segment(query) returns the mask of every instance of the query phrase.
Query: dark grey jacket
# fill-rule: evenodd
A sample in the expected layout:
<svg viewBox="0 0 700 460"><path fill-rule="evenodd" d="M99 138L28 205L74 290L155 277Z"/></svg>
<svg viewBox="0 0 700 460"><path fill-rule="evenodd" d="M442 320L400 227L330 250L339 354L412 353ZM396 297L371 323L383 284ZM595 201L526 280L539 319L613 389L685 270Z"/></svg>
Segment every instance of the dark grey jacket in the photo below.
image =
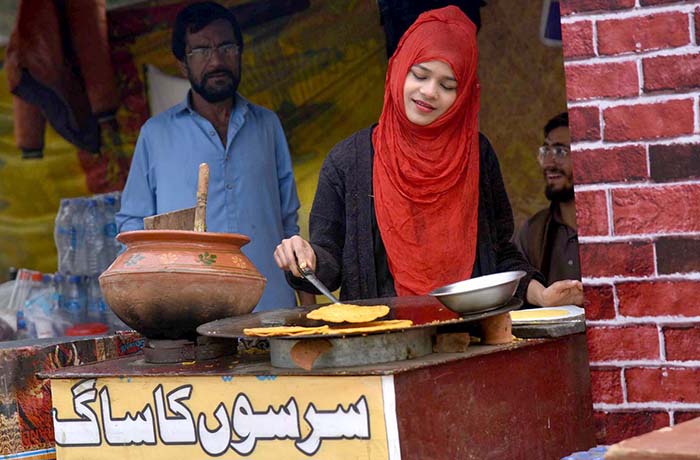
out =
<svg viewBox="0 0 700 460"><path fill-rule="evenodd" d="M332 290L340 288L340 300L376 298L378 293L373 233L372 173L373 151L370 127L356 133L336 145L325 159L320 172L318 185L310 216L310 240L317 257L317 277ZM525 270L528 274L522 280L516 293L517 297L524 298L526 286L533 277L543 282L544 278L527 262L510 240L514 229L512 210L505 189L497 158L487 138L480 134L480 177L477 252L473 276L483 275L510 270ZM288 275L292 287L310 292L316 292L310 284Z"/></svg>

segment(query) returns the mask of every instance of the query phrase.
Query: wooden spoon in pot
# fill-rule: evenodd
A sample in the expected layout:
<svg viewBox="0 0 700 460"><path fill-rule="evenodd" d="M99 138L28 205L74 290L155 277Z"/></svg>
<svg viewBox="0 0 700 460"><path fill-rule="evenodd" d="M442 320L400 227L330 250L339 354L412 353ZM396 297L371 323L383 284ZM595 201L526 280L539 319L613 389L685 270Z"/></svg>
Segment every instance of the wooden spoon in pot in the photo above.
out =
<svg viewBox="0 0 700 460"><path fill-rule="evenodd" d="M194 225L194 231L199 232L206 232L206 206L208 193L209 173L209 168L207 163L200 163L199 168L196 201Z"/></svg>

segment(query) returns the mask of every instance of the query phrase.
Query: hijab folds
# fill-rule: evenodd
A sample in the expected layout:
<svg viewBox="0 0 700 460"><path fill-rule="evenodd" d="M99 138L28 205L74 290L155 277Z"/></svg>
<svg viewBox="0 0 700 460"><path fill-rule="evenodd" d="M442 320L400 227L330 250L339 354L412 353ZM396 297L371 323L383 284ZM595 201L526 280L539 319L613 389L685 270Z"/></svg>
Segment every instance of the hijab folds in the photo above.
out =
<svg viewBox="0 0 700 460"><path fill-rule="evenodd" d="M383 109L372 139L375 152L373 163L373 187L377 220L398 295L423 295L440 286L471 277L476 252L479 184L479 139L478 132L479 86L476 74L478 56L475 25L455 6L424 12L402 37L388 65ZM457 81L456 99L447 111L427 126L414 125L406 116L403 93L405 80L412 66L429 61L443 61L449 65Z"/></svg>

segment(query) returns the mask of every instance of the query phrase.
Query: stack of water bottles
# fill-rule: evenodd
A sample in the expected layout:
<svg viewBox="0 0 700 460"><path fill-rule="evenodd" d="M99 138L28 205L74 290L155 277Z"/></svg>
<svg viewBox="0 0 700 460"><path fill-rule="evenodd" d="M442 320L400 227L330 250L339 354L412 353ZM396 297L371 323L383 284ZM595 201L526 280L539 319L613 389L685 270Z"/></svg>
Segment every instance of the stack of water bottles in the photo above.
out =
<svg viewBox="0 0 700 460"><path fill-rule="evenodd" d="M83 198L62 199L55 221L54 237L58 254L58 271L54 277L54 284L60 303L61 318L66 318L71 327L87 323L91 324L100 323L111 329L122 329L127 328L112 312L105 303L99 286L98 277L115 259L120 249L119 244L115 239L117 231L115 216L120 204L120 192L115 192Z"/></svg>
<svg viewBox="0 0 700 460"><path fill-rule="evenodd" d="M87 198L62 199L55 221L54 237L58 253L58 272L68 276L92 276L101 274L111 263L115 258L119 250L118 243L115 238L116 234L115 215L119 207L119 191Z"/></svg>
<svg viewBox="0 0 700 460"><path fill-rule="evenodd" d="M53 275L25 269L20 269L15 280L7 307L16 316L16 339L37 338L48 338L62 336L71 325L70 320L62 311L60 295L56 285L61 279L59 274Z"/></svg>

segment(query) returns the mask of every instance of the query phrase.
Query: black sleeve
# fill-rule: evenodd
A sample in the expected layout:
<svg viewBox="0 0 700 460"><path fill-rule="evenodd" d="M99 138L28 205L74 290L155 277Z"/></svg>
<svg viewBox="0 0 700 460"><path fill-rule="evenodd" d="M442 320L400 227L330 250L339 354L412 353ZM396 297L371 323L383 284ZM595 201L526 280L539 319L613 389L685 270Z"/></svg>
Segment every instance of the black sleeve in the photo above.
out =
<svg viewBox="0 0 700 460"><path fill-rule="evenodd" d="M334 148L325 159L321 168L316 192L310 215L309 225L310 241L317 258L316 276L332 291L336 290L341 284L341 268L346 226L345 219L345 173L338 165L338 160L342 153L346 143L341 143ZM287 273L287 280L293 288L317 294L321 294L311 284L304 280Z"/></svg>
<svg viewBox="0 0 700 460"><path fill-rule="evenodd" d="M524 270L527 274L521 281L515 295L525 301L527 286L533 278L546 285L544 277L531 265L527 261L512 241L514 226L512 210L506 191L497 157L491 145L486 138L482 136L482 145L485 141L485 153L486 157L484 162L491 186L491 194L493 207L492 211L494 220L493 227L495 234L494 242L496 255L496 267L498 272L517 270Z"/></svg>

